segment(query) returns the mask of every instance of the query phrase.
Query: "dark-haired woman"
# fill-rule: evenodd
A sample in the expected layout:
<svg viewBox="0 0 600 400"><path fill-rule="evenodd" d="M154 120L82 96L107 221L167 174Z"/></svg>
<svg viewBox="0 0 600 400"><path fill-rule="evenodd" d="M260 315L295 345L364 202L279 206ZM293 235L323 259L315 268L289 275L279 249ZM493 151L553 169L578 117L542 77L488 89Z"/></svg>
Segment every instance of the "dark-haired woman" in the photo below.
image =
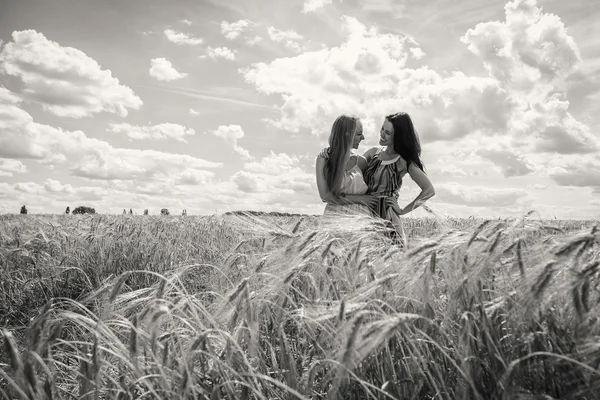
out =
<svg viewBox="0 0 600 400"><path fill-rule="evenodd" d="M398 234L404 236L399 216L407 214L420 206L428 199L435 195L434 187L424 171L424 167L420 157L421 153L421 146L410 116L405 112L385 116L380 132L379 146L370 149L364 153L367 164L363 174L368 188L367 193L375 196L379 199L373 210L376 215L391 222ZM407 173L422 191L411 203L402 208L398 205L399 191L402 185L403 178Z"/></svg>

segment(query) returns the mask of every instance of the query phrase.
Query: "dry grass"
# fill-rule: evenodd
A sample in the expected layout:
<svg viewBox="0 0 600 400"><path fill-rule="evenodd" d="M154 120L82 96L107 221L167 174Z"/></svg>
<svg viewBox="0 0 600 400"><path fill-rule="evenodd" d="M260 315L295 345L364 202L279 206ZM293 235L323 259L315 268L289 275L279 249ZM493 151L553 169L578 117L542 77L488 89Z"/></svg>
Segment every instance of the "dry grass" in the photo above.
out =
<svg viewBox="0 0 600 400"><path fill-rule="evenodd" d="M594 399L600 388L600 354L598 316L599 235L593 222L508 220L406 219L407 250L394 246L371 219L351 218L184 217L34 216L0 216L0 296L1 306L0 394L6 399L309 399Z"/></svg>

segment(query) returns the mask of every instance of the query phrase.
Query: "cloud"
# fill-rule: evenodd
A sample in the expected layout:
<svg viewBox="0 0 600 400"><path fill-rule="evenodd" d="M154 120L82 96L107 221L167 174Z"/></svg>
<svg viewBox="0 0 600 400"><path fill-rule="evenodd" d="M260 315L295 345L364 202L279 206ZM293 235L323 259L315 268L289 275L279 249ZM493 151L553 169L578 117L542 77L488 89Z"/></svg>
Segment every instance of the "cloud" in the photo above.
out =
<svg viewBox="0 0 600 400"><path fill-rule="evenodd" d="M4 204L0 204L0 212L18 212L18 205L26 204L29 212L33 212L41 210L36 212L48 212L48 206L53 206L62 212L70 202L75 202L84 203L91 200L101 200L103 196L112 194L114 191L105 187L95 187L83 186L75 188L70 184L63 184L59 181L47 178L44 182L39 183L35 182L20 182L12 184L4 183L0 183L0 198L5 199Z"/></svg>
<svg viewBox="0 0 600 400"><path fill-rule="evenodd" d="M409 49L413 59L418 60L422 59L426 54L421 48L417 47L413 47Z"/></svg>
<svg viewBox="0 0 600 400"><path fill-rule="evenodd" d="M20 160L0 158L0 177L4 176L7 177L12 177L16 173L27 173L27 168Z"/></svg>
<svg viewBox="0 0 600 400"><path fill-rule="evenodd" d="M79 118L102 112L114 113L123 117L128 115L128 109L138 110L144 103L130 88L121 84L117 78L113 77L110 70L103 70L97 62L78 49L62 46L34 30L12 32L13 41L5 44L0 53L0 72L20 78L23 83L21 98L41 104L44 110L61 117Z"/></svg>
<svg viewBox="0 0 600 400"><path fill-rule="evenodd" d="M534 184L530 186L535 190L543 190L547 189L547 185L539 184Z"/></svg>
<svg viewBox="0 0 600 400"><path fill-rule="evenodd" d="M293 203L302 203L307 196L316 198L314 183L314 174L305 172L301 165L300 158L283 153L276 154L272 152L267 156L263 157L260 161L251 161L244 164L242 170L233 175L231 180L238 190L248 194L247 200L262 204Z"/></svg>
<svg viewBox="0 0 600 400"><path fill-rule="evenodd" d="M181 20L182 23L186 25L190 26L192 25L192 21L185 19Z"/></svg>
<svg viewBox="0 0 600 400"><path fill-rule="evenodd" d="M577 120L568 110L565 82L576 70L580 58L574 40L567 35L563 24L556 16L541 13L534 1L517 0L507 3L506 21L480 24L466 33L462 40L472 52L480 57L488 72L488 76L470 76L458 71L439 73L426 66L411 67L410 61L420 59L424 55L418 43L411 36L380 32L376 27L367 27L354 18L346 16L342 18L342 27L347 36L343 43L336 46L253 64L240 70L246 81L262 93L280 96L279 116L268 120L273 126L295 132L305 129L324 140L336 115L347 112L361 115L366 132L376 129L383 115L401 110L408 111L422 140L426 143L457 141L464 138L477 137L487 139L498 138L519 148L519 155L497 150L484 151L480 155L495 164L505 177L520 176L535 172L545 165L531 162L532 155L545 154L546 161L553 154L584 154L600 151L600 142L587 125ZM367 143L376 144L367 137Z"/></svg>
<svg viewBox="0 0 600 400"><path fill-rule="evenodd" d="M365 130L374 129L375 118L378 124L382 115L400 110L409 110L418 123L416 128L430 141L436 139L453 139L474 132L486 131L495 133L506 129L507 116L515 106L495 80L488 78L470 77L457 72L447 77L443 77L426 67L411 69L406 67L407 61L413 57L410 49L419 48L413 37L379 33L376 28L368 28L352 17L345 17L341 20L348 39L339 46L315 51L308 51L294 57L279 58L267 63L257 63L240 70L247 82L253 84L259 92L280 95L283 103L280 108L282 116L277 120L269 120L273 125L296 131L302 127L310 129L314 134L321 135L329 130L330 125L336 116L345 112L355 113L364 118L366 123Z"/></svg>
<svg viewBox="0 0 600 400"><path fill-rule="evenodd" d="M50 166L61 165L66 166L72 175L92 179L107 180L166 179L185 169L201 170L221 167L223 165L187 155L161 152L160 151L117 148L102 140L87 137L83 131L69 131L34 122L32 116L9 101L10 97L0 90L0 157L11 159L31 159Z"/></svg>
<svg viewBox="0 0 600 400"><path fill-rule="evenodd" d="M179 173L175 177L175 184L180 185L193 185L206 184L210 182L214 178L215 174L211 171L192 169L186 169Z"/></svg>
<svg viewBox="0 0 600 400"><path fill-rule="evenodd" d="M504 177L521 176L534 172L534 169L524 156L520 155L509 149L503 149L494 148L490 149L481 149L475 152L477 155L490 161L499 167Z"/></svg>
<svg viewBox="0 0 600 400"><path fill-rule="evenodd" d="M126 123L118 123L120 124L111 123L107 131L115 133L124 133L131 139L138 140L155 139L153 140L166 139L173 139L187 143L184 136L192 136L195 134L195 130L175 123L163 123L152 126L139 126Z"/></svg>
<svg viewBox="0 0 600 400"><path fill-rule="evenodd" d="M272 26L267 28L267 32L271 40L278 43L282 43L288 48L297 52L302 51L302 47L298 42L303 40L305 38L303 36L292 30L287 30L285 31L279 30Z"/></svg>
<svg viewBox="0 0 600 400"><path fill-rule="evenodd" d="M233 40L242 34L245 30L253 25L252 21L247 19L243 19L236 22L232 22L222 21L220 25L221 29L221 33L225 36L225 38L229 40Z"/></svg>
<svg viewBox="0 0 600 400"><path fill-rule="evenodd" d="M514 0L505 4L505 21L497 21L481 23L461 37L461 41L468 45L469 50L480 57L489 74L519 103L519 107L511 114L511 131L516 135L531 135L535 141L533 151L540 152L571 154L592 152L600 150L600 143L590 132L589 127L575 119L568 111L569 103L564 100L568 86L568 80L577 73L581 62L580 52L573 38L567 34L567 30L560 18L553 14L542 13L535 0Z"/></svg>
<svg viewBox="0 0 600 400"><path fill-rule="evenodd" d="M305 0L303 5L303 9L302 12L305 13L315 12L317 10L323 7L332 3L332 0Z"/></svg>
<svg viewBox="0 0 600 400"><path fill-rule="evenodd" d="M536 140L535 149L541 152L554 152L562 154L581 154L594 152L600 150L600 144L597 138L590 131L589 127L575 119L568 111L569 101L562 100L560 94L553 94L544 102L531 103L529 109L525 112L522 120L526 130L536 132L535 136Z"/></svg>
<svg viewBox="0 0 600 400"><path fill-rule="evenodd" d="M50 193L69 194L73 194L77 191L73 188L71 184L63 185L58 181L51 179L47 179L44 183L44 187L46 192Z"/></svg>
<svg viewBox="0 0 600 400"><path fill-rule="evenodd" d="M208 50L208 56L213 59L221 58L229 60L234 60L235 58L235 54L233 51L226 47L216 47L218 48L209 47Z"/></svg>
<svg viewBox="0 0 600 400"><path fill-rule="evenodd" d="M443 175L451 177L464 177L468 176L467 172L466 172L461 168L459 168L453 165L445 165L440 168L440 173Z"/></svg>
<svg viewBox="0 0 600 400"><path fill-rule="evenodd" d="M600 155L596 154L577 158L573 157L564 161L558 161L556 165L548 170L548 176L557 184L561 186L582 187L591 187L597 190L600 189Z"/></svg>
<svg viewBox="0 0 600 400"><path fill-rule="evenodd" d="M180 73L172 66L171 62L163 58L156 58L151 60L151 66L149 72L150 76L155 78L160 81L171 81L187 77L188 73Z"/></svg>
<svg viewBox="0 0 600 400"><path fill-rule="evenodd" d="M238 140L244 137L244 133L242 129L239 125L232 125L226 126L222 125L215 130L209 132L214 135L223 139L227 143L238 153L247 159L252 159L252 157L248 151L238 145Z"/></svg>
<svg viewBox="0 0 600 400"><path fill-rule="evenodd" d="M254 46L255 45L263 40L262 37L261 37L257 35L252 38L249 38L246 43L250 46Z"/></svg>
<svg viewBox="0 0 600 400"><path fill-rule="evenodd" d="M194 37L184 33L175 31L170 29L165 29L164 33L168 40L179 45L183 44L192 45L200 45L205 41L201 38L194 38Z"/></svg>
<svg viewBox="0 0 600 400"><path fill-rule="evenodd" d="M389 14L395 18L401 17L407 4L400 3L394 0L360 0L360 4L362 9L366 11L379 12L383 12Z"/></svg>
<svg viewBox="0 0 600 400"><path fill-rule="evenodd" d="M189 112L190 114L195 116L200 115L200 113L191 108L190 107Z"/></svg>
<svg viewBox="0 0 600 400"><path fill-rule="evenodd" d="M472 207L503 207L512 206L527 195L527 192L521 189L504 189L490 188L483 186L464 186L454 182L448 183L436 184L436 201L446 202L453 204L464 205Z"/></svg>
<svg viewBox="0 0 600 400"><path fill-rule="evenodd" d="M558 16L551 14L544 14L534 0L514 0L505 4L505 22L496 21L477 24L475 28L468 30L460 40L468 45L468 49L481 57L488 72L505 86L532 96L543 97L555 89L574 71L576 66L581 60L578 48L572 37L568 35L565 26Z"/></svg>

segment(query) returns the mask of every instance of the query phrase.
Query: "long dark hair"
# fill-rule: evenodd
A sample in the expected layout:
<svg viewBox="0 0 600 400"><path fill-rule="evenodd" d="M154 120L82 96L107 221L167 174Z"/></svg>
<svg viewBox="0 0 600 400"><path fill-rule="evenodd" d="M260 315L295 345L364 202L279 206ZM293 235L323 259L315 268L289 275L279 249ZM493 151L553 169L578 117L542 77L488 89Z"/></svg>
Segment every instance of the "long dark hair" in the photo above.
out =
<svg viewBox="0 0 600 400"><path fill-rule="evenodd" d="M326 161L324 168L324 172L328 190L337 196L340 191L340 186L346 163L349 157L354 137L354 133L358 119L355 115L343 114L338 117L333 124L329 138L329 156Z"/></svg>
<svg viewBox="0 0 600 400"><path fill-rule="evenodd" d="M399 112L385 117L392 125L394 130L394 150L407 162L407 169L412 161L424 172L424 165L420 157L421 153L421 147L419 139L409 115L404 112Z"/></svg>

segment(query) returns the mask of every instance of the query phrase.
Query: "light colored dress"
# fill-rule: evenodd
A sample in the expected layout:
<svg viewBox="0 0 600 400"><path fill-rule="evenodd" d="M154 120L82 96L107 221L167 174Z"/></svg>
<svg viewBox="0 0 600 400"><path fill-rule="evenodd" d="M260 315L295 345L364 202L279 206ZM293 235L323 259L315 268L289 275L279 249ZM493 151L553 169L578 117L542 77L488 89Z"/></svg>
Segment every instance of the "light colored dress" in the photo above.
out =
<svg viewBox="0 0 600 400"><path fill-rule="evenodd" d="M345 171L341 181L340 192L347 195L351 194L358 195L366 194L368 189L363 177L362 172L357 163L350 169ZM366 205L357 203L341 205L328 203L325 208L324 214L369 214L371 213L369 209ZM327 159L329 158L329 148L327 148L322 150L318 156Z"/></svg>

